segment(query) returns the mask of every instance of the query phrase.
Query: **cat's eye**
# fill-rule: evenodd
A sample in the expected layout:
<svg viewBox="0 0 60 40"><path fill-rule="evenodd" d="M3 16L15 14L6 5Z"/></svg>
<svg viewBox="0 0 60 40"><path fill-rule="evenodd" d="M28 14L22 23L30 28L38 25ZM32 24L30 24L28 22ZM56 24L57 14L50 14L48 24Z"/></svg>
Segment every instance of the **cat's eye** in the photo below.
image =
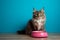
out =
<svg viewBox="0 0 60 40"><path fill-rule="evenodd" d="M38 16L37 14L36 16Z"/></svg>

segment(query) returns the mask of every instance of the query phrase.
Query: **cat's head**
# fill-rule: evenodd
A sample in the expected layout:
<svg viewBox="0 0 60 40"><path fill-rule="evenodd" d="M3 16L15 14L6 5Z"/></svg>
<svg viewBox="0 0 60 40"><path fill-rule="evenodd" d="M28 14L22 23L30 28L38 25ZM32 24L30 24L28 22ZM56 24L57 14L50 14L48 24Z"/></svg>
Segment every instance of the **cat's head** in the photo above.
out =
<svg viewBox="0 0 60 40"><path fill-rule="evenodd" d="M36 18L34 19L44 16L44 9L43 8L39 11L38 11L35 9L33 9L33 18Z"/></svg>

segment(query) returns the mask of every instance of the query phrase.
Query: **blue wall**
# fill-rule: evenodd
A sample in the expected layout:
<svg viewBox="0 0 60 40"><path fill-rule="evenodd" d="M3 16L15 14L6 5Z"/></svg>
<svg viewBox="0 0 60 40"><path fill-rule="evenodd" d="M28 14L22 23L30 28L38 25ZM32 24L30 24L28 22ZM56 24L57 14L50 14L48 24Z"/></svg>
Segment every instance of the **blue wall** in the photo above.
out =
<svg viewBox="0 0 60 40"><path fill-rule="evenodd" d="M60 31L60 17L59 19L60 15L60 4L59 6L60 2L59 0L0 0L0 33L16 33L17 30L21 30L25 28L27 23L30 18L31 20L32 16L33 8L37 8L35 9L39 10L43 7L44 7L47 20L46 21L46 31L50 33L56 33L54 32L59 33Z"/></svg>

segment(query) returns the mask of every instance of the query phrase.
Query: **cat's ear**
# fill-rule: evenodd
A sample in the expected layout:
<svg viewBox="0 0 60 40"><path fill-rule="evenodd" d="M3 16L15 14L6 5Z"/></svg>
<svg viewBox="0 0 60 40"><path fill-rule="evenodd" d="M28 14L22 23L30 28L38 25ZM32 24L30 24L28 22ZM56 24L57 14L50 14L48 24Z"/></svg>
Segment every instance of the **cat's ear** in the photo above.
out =
<svg viewBox="0 0 60 40"><path fill-rule="evenodd" d="M40 11L40 12L44 13L44 9L43 7Z"/></svg>
<svg viewBox="0 0 60 40"><path fill-rule="evenodd" d="M33 12L37 11L35 10L37 9L33 8Z"/></svg>

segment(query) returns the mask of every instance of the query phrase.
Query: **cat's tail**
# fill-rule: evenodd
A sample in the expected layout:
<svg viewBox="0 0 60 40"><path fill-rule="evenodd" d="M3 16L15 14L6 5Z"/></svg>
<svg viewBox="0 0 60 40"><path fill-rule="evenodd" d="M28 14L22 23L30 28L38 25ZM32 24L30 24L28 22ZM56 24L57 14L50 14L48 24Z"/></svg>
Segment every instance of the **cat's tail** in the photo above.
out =
<svg viewBox="0 0 60 40"><path fill-rule="evenodd" d="M17 34L25 34L25 30L20 31L19 29L17 32Z"/></svg>

